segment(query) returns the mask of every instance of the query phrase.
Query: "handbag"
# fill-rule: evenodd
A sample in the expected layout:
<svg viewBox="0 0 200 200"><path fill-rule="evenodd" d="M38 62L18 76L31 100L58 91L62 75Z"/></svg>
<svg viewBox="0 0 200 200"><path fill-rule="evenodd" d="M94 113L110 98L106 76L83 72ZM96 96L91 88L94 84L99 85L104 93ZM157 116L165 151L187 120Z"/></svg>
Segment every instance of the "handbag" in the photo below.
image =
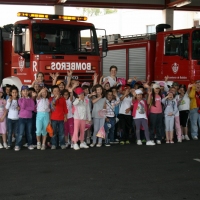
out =
<svg viewBox="0 0 200 200"><path fill-rule="evenodd" d="M53 137L53 129L50 123L49 123L46 128L46 130L49 134L50 137Z"/></svg>
<svg viewBox="0 0 200 200"><path fill-rule="evenodd" d="M105 131L104 126L102 126L96 135L98 137L105 139L106 135Z"/></svg>

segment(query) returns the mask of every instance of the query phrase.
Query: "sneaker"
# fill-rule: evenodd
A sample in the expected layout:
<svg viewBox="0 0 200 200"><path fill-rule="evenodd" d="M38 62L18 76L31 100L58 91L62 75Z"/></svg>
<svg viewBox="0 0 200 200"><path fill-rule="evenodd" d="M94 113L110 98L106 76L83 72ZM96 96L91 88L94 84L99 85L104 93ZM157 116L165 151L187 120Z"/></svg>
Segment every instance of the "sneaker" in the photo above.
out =
<svg viewBox="0 0 200 200"><path fill-rule="evenodd" d="M67 142L68 143L65 143L66 148L68 148L69 145L71 145Z"/></svg>
<svg viewBox="0 0 200 200"><path fill-rule="evenodd" d="M34 149L37 148L37 145L32 145Z"/></svg>
<svg viewBox="0 0 200 200"><path fill-rule="evenodd" d="M151 141L147 141L146 144L146 145L150 146L154 146L155 144L155 143Z"/></svg>
<svg viewBox="0 0 200 200"><path fill-rule="evenodd" d="M20 147L19 146L15 146L14 149L15 151L19 151L20 149Z"/></svg>
<svg viewBox="0 0 200 200"><path fill-rule="evenodd" d="M0 142L0 149L3 149L3 146Z"/></svg>
<svg viewBox="0 0 200 200"><path fill-rule="evenodd" d="M95 146L97 147L101 147L102 145L102 143L99 143Z"/></svg>
<svg viewBox="0 0 200 200"><path fill-rule="evenodd" d="M75 150L79 150L80 149L78 144L76 142L73 146L74 151Z"/></svg>
<svg viewBox="0 0 200 200"><path fill-rule="evenodd" d="M7 143L3 143L3 146L6 150L8 148Z"/></svg>
<svg viewBox="0 0 200 200"><path fill-rule="evenodd" d="M84 142L83 141L80 145L80 148L86 148L86 149L90 147Z"/></svg>
<svg viewBox="0 0 200 200"><path fill-rule="evenodd" d="M178 143L182 143L182 138L178 138Z"/></svg>
<svg viewBox="0 0 200 200"><path fill-rule="evenodd" d="M34 146L33 145L29 145L31 146L28 146L29 151L30 150L34 150Z"/></svg>
<svg viewBox="0 0 200 200"><path fill-rule="evenodd" d="M90 142L90 137L87 137L86 140L86 142L89 146Z"/></svg>
<svg viewBox="0 0 200 200"><path fill-rule="evenodd" d="M142 141L141 140L137 140L137 145L142 145Z"/></svg>
<svg viewBox="0 0 200 200"><path fill-rule="evenodd" d="M160 142L162 141L158 140L155 142L159 145L162 143Z"/></svg>
<svg viewBox="0 0 200 200"><path fill-rule="evenodd" d="M185 141L185 136L184 135L181 136L183 141L184 139Z"/></svg>
<svg viewBox="0 0 200 200"><path fill-rule="evenodd" d="M120 141L120 145L124 145L126 143L124 141Z"/></svg>
<svg viewBox="0 0 200 200"><path fill-rule="evenodd" d="M90 147L95 147L96 144L92 143L91 145L90 143Z"/></svg>
<svg viewBox="0 0 200 200"><path fill-rule="evenodd" d="M120 142L115 141L114 142L110 142L110 144L118 144Z"/></svg>
<svg viewBox="0 0 200 200"><path fill-rule="evenodd" d="M154 140L151 140L151 142L155 144Z"/></svg>
<svg viewBox="0 0 200 200"><path fill-rule="evenodd" d="M115 139L115 142L119 143L119 139Z"/></svg>
<svg viewBox="0 0 200 200"><path fill-rule="evenodd" d="M143 138L142 143L146 143L146 140L144 139Z"/></svg>
<svg viewBox="0 0 200 200"><path fill-rule="evenodd" d="M195 136L194 135L193 140L198 140L198 138L199 137Z"/></svg>
<svg viewBox="0 0 200 200"><path fill-rule="evenodd" d="M60 146L62 150L66 149L66 145L62 145Z"/></svg>
<svg viewBox="0 0 200 200"><path fill-rule="evenodd" d="M169 144L169 140L166 140L166 143Z"/></svg>
<svg viewBox="0 0 200 200"><path fill-rule="evenodd" d="M187 135L185 135L185 140L190 140L189 136Z"/></svg>
<svg viewBox="0 0 200 200"><path fill-rule="evenodd" d="M28 143L26 143L22 146L24 147L28 147Z"/></svg>
<svg viewBox="0 0 200 200"><path fill-rule="evenodd" d="M38 150L41 149L41 143L39 142L37 142L37 148Z"/></svg>
<svg viewBox="0 0 200 200"><path fill-rule="evenodd" d="M14 143L16 139L14 138L16 137L12 137L12 142Z"/></svg>
<svg viewBox="0 0 200 200"><path fill-rule="evenodd" d="M72 142L71 144L71 148L74 148L74 144Z"/></svg>
<svg viewBox="0 0 200 200"><path fill-rule="evenodd" d="M51 147L51 150L55 150L56 148L55 144L54 146L53 144Z"/></svg>
<svg viewBox="0 0 200 200"><path fill-rule="evenodd" d="M110 147L111 146L110 143L105 143L106 148L107 147Z"/></svg>
<svg viewBox="0 0 200 200"><path fill-rule="evenodd" d="M46 148L45 144L42 144L41 149L41 150L45 150Z"/></svg>
<svg viewBox="0 0 200 200"><path fill-rule="evenodd" d="M127 139L126 144L130 144L130 141L128 140Z"/></svg>

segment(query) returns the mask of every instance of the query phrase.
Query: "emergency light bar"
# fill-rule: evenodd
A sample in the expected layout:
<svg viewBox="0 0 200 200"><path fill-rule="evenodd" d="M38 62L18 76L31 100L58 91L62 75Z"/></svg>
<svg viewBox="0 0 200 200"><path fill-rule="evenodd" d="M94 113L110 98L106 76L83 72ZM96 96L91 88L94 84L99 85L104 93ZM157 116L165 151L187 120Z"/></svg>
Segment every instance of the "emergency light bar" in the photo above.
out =
<svg viewBox="0 0 200 200"><path fill-rule="evenodd" d="M74 16L58 15L44 14L36 13L32 13L18 12L17 15L19 17L28 17L29 19L36 18L54 19L66 20L77 21L87 21L87 17L83 16Z"/></svg>

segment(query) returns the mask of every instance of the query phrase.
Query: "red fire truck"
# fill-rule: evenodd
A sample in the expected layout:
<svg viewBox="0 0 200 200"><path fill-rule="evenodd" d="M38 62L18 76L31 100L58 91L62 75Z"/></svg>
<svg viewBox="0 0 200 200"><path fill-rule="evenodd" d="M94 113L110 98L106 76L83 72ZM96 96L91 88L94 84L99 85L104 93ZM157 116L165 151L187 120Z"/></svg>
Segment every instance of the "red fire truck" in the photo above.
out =
<svg viewBox="0 0 200 200"><path fill-rule="evenodd" d="M112 39L115 36L115 41L111 40L113 44L109 44L110 42L108 38L108 52L107 57L103 59L102 66L104 75L108 72L108 68L112 65L118 66L118 76L123 77L127 79L135 76L141 79L146 79L149 74L150 80L161 81L167 74L169 77L169 81L175 81L187 84L196 80L200 80L200 29L195 28L180 30L164 31L164 29L170 28L170 25L165 24L161 24L156 27L157 34L148 34L131 36L121 37L117 35L112 35Z"/></svg>
<svg viewBox="0 0 200 200"><path fill-rule="evenodd" d="M29 85L36 79L36 74L43 71L46 84L51 84L51 80L49 73L60 72L60 77L58 78L64 79L68 70L74 70L73 78L82 82L87 81L92 82L92 77L95 72L100 73L100 60L101 60L96 32L94 25L90 23L82 22L88 19L85 17L70 16L28 13L19 12L17 16L26 17L29 19L18 21L13 25L8 25L0 29L0 42L1 46L0 48L1 52L0 59L1 61L0 68L2 72L0 77L2 81L3 85L8 84L16 84L19 88L22 84ZM104 50L106 50L106 40L103 41ZM84 38L88 38L87 46L86 48Z"/></svg>

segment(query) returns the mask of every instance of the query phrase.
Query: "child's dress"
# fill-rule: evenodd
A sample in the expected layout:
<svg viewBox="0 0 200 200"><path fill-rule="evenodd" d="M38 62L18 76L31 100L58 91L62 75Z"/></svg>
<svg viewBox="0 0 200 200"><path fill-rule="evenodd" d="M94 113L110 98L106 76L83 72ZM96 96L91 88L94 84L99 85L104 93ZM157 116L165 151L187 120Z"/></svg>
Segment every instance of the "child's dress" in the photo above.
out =
<svg viewBox="0 0 200 200"><path fill-rule="evenodd" d="M0 118L4 115L5 111L6 107L5 109L6 104L6 100L2 99L0 101ZM6 134L6 116L3 121L4 122L0 122L0 133L2 134Z"/></svg>

